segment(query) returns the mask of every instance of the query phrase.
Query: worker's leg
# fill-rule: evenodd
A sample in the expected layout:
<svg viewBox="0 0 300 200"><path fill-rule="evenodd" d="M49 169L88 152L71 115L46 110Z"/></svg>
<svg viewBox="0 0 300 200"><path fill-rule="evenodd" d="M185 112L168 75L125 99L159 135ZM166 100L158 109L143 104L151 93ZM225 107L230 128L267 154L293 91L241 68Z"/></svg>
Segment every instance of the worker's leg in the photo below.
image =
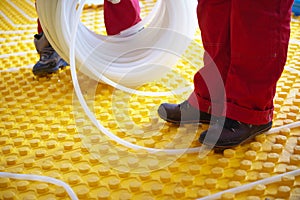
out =
<svg viewBox="0 0 300 200"><path fill-rule="evenodd" d="M231 15L230 25L231 25L230 33L231 49L231 60L229 69L225 84L226 92L226 112L224 112L225 122L219 121L201 134L199 140L202 143L220 148L228 148L233 147L245 142L270 129L272 125L273 105L273 100L276 90L276 84L282 72L286 61L290 30L290 20L292 0L262 0L258 1L248 0L232 0Z"/></svg>
<svg viewBox="0 0 300 200"><path fill-rule="evenodd" d="M38 34L34 34L34 42L36 49L40 56L40 58L37 62L33 67L32 71L34 75L43 76L58 71L59 69L68 65L56 52L52 47L48 41L44 33L43 32L39 19L37 21L37 28Z"/></svg>
<svg viewBox="0 0 300 200"><path fill-rule="evenodd" d="M242 1L238 0L232 0L231 31L231 63L226 82L227 106L226 117L246 123L256 125L265 124L272 121L273 111L273 100L276 89L276 83L281 75L286 61L290 30L290 11L293 1L291 0L258 0L260 1L246 0Z"/></svg>
<svg viewBox="0 0 300 200"><path fill-rule="evenodd" d="M229 39L230 35L230 18L231 0L199 0L197 10L199 26L201 30L203 44L205 49L204 60L204 66L194 77L194 85L195 87L194 91L188 100L190 104L204 112L211 112L211 108L213 107L213 115L220 115L223 113L224 97L224 82L226 82L226 77L230 62L230 43Z"/></svg>
<svg viewBox="0 0 300 200"><path fill-rule="evenodd" d="M37 23L38 27L37 25L37 30L39 34L43 32L39 19L37 19Z"/></svg>
<svg viewBox="0 0 300 200"><path fill-rule="evenodd" d="M106 0L104 2L104 16L105 24L108 36L109 35L113 35L118 34L122 31L136 24L140 21L141 21L140 14L140 10L139 1L137 0L121 0L120 3L114 4Z"/></svg>
<svg viewBox="0 0 300 200"><path fill-rule="evenodd" d="M197 10L199 26L201 30L203 44L205 49L204 58L204 67L195 74L194 79L194 83L195 89L188 99L188 102L185 101L180 104L176 104L162 103L158 109L158 113L161 118L165 120L176 124L185 123L210 123L210 121L215 121L215 118L211 118L211 115L216 116L222 115L224 108L225 96L224 81L225 83L230 61L230 16L231 0L199 0Z"/></svg>
<svg viewBox="0 0 300 200"><path fill-rule="evenodd" d="M129 28L134 25L141 21L140 14L140 10L139 1L137 0L121 0L120 3L114 4L106 0L104 2L104 17L106 28L108 35L113 35L117 34L126 29ZM38 33L42 33L42 28L39 20L37 20L38 24Z"/></svg>
<svg viewBox="0 0 300 200"><path fill-rule="evenodd" d="M37 28L38 34L42 33L43 30L42 29L39 19L37 19ZM36 5L36 4L35 3L35 5Z"/></svg>

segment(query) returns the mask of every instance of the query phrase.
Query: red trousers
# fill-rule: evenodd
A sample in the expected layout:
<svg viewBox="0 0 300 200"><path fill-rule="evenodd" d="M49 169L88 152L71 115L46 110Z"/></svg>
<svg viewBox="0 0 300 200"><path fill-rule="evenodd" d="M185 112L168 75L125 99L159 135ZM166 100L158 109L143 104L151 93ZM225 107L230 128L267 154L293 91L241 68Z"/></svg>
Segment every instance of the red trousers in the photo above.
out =
<svg viewBox="0 0 300 200"><path fill-rule="evenodd" d="M117 4L113 4L110 2L105 0L104 3L104 19L106 27L107 34L109 35L113 35L117 34L126 29L136 24L140 21L141 21L140 14L140 10L139 1L137 0L121 0L121 2ZM42 33L42 28L38 19L38 33Z"/></svg>
<svg viewBox="0 0 300 200"><path fill-rule="evenodd" d="M198 108L202 111L211 113L218 116L223 116L246 123L256 125L265 124L271 121L273 116L273 99L276 92L276 84L282 73L287 57L287 51L290 33L290 24L292 0L198 0L198 5L197 10L199 26L201 30L203 44L206 51L204 55L204 67L197 72L194 77L194 91L189 98L189 103Z"/></svg>

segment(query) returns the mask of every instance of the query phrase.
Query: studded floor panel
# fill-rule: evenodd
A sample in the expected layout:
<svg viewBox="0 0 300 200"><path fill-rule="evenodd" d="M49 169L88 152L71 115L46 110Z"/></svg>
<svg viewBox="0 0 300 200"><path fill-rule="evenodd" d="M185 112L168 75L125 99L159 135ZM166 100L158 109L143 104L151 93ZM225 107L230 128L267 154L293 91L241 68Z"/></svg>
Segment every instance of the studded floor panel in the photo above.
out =
<svg viewBox="0 0 300 200"><path fill-rule="evenodd" d="M270 132L259 136L244 145L222 151L203 151L195 153L182 152L171 155L165 152L153 153L142 150L129 148L105 135L87 118L74 93L69 66L48 77L34 77L31 70L38 58L33 42L33 36L36 32L36 14L33 0L1 0L0 47L0 174L0 200L19 199L25 200L42 199L123 199L214 199L247 199L251 200L262 199L300 199L300 175L293 173L300 169L300 94L300 18L294 17L291 23L292 31L288 59L284 72L278 83L275 101L274 125ZM206 129L206 125L195 126L191 125L175 126L164 122L158 118L156 110L161 103L168 102L178 103L187 98L189 92L165 97L147 97L128 94L101 83L97 83L79 72L78 80L86 101L99 123L110 133L128 143L155 149L178 149L197 148L201 146L197 140L201 132ZM169 73L161 79L139 87L138 90L156 92L173 90L177 88L191 85L194 74L202 64L202 46L198 30L192 44ZM82 22L89 28L99 34L105 34L102 6L86 6L82 16ZM146 16L156 2L150 0L142 0L142 17ZM25 175L22 177L3 177L6 173ZM74 192L75 196L70 195L69 189ZM275 181L268 183L272 176Z"/></svg>

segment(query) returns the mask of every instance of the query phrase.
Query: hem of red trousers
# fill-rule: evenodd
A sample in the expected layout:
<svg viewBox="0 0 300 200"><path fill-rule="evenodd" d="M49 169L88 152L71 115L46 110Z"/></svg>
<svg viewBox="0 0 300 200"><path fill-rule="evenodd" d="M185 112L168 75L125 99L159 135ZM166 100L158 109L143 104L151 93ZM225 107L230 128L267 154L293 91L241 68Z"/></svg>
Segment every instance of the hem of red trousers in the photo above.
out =
<svg viewBox="0 0 300 200"><path fill-rule="evenodd" d="M213 103L210 101L199 96L193 92L188 99L188 102L196 109L198 109L203 112L209 113L213 115L218 117L222 116L248 124L257 125L261 125L266 124L272 121L273 117L274 108L262 111L245 108L230 102L226 102L226 108L223 107L225 106L221 103Z"/></svg>

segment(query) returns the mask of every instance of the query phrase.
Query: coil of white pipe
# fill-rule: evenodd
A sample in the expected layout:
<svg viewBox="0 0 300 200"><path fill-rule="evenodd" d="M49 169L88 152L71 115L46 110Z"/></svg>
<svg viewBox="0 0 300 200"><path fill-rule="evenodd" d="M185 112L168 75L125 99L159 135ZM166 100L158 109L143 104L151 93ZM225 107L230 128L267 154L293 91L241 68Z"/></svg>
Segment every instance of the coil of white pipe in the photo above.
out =
<svg viewBox="0 0 300 200"><path fill-rule="evenodd" d="M75 54L77 66L80 66L80 71L97 80L101 80L103 76L121 85L131 87L135 87L157 79L163 76L170 70L169 67L174 66L180 56L186 49L192 40L197 27L196 7L197 1L195 0L184 1L180 0L158 0L150 15L133 27L126 30L117 36L106 36L98 35L89 30L80 22L78 29ZM54 48L65 60L69 62L69 50L75 17L78 1L37 0L37 9L42 26L46 36ZM146 28L137 32L144 27ZM136 34L131 34L136 31Z"/></svg>
<svg viewBox="0 0 300 200"><path fill-rule="evenodd" d="M103 133L113 140L126 147L138 150L142 149L152 153L161 152L165 152L169 154L180 154L188 152L197 152L202 149L207 149L202 147L198 148L184 149L157 149L144 147L133 144L115 135L103 126L96 118L87 105L85 100L80 89L75 68L78 64L78 57L82 55L77 54L79 49L85 45L78 47L78 43L80 46L80 40L75 42L75 38L81 38L80 29L87 30L80 22L80 14L84 6L84 0L78 4L76 1L71 4L67 3L73 1L59 1L55 0L51 1L43 0L38 0L37 5L38 11L46 11L39 14L45 34L50 33L48 39L55 48L60 51L59 47L66 48L61 52L62 53L67 53L63 51L66 50L70 54L69 58L71 69L71 73L73 81L74 88L81 105L87 115L96 127ZM59 29L49 31L46 27L53 27L53 24L55 24L54 19L45 22L42 20L47 19L52 17L51 12L47 12L46 9L56 11L63 9L59 7L69 8L69 10L74 10L75 13L72 13L72 17L68 18L63 12L57 12L56 14L57 20L63 22L72 19L69 23L69 36L63 35L70 38L68 40L64 40L60 41L52 38L58 38L57 35ZM120 36L116 38L112 36L112 41L117 40L116 44L133 40L131 39L140 33L127 37ZM159 1L154 10L156 10L159 8L165 8L162 2L169 2L170 5L175 5L177 4L172 4L173 0L167 0L165 1ZM144 33L144 30L150 30L150 34L154 32L159 33L163 33L160 31L164 29L145 28L142 33ZM131 60L132 61L136 60L136 56L135 54L134 59L126 58L129 59L125 62L128 66L128 63L132 64ZM143 62L151 62L152 56L146 58L146 60L143 58L138 58L144 60ZM184 7L183 1L179 0L175 0L179 5ZM146 48L146 55L152 55L152 51ZM158 46L165 45L165 43L162 44L158 42L157 43ZM182 42L179 47L175 47L180 49L182 49ZM70 46L62 45L69 42ZM149 71L144 75L149 77ZM132 43L129 41L124 47ZM106 78L105 76L101 75L102 78ZM163 56L158 55L160 59ZM167 42L171 44L175 42ZM137 26L144 26L144 24ZM121 76L125 74L122 72ZM114 53L111 50L110 53ZM158 20L152 20L155 21L160 21ZM142 23L146 23L145 21ZM94 68L91 70L95 70ZM175 8L178 9L179 7ZM117 64L121 65L120 63ZM109 79L106 80L110 81Z"/></svg>

